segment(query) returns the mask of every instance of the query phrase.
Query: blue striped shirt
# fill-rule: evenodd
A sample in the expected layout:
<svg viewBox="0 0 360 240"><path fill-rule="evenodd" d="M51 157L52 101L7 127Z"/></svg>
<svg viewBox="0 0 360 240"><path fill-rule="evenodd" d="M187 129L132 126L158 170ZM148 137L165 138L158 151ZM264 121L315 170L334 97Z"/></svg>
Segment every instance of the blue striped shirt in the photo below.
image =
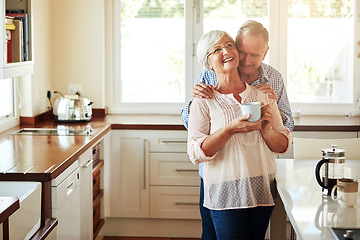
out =
<svg viewBox="0 0 360 240"><path fill-rule="evenodd" d="M291 111L290 106L288 99L287 93L281 73L274 68L262 62L261 66L261 73L258 78L259 79L250 84L254 86L260 84L265 83L272 87L276 93L278 99L277 103L280 111L282 113L284 126L288 128L292 132L294 127L294 122ZM216 74L213 72L207 70L203 70L198 79L197 84L201 82L205 83L207 85L211 85L215 86L217 81ZM181 113L185 128L188 128L189 112L189 107L191 102L192 96L189 102L182 110ZM199 174L202 178L203 174L203 163L199 165Z"/></svg>

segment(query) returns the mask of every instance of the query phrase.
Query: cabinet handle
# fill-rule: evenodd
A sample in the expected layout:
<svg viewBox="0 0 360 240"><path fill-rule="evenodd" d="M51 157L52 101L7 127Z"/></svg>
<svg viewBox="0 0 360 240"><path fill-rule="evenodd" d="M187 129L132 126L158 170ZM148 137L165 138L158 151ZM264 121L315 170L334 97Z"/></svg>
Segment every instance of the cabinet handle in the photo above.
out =
<svg viewBox="0 0 360 240"><path fill-rule="evenodd" d="M93 160L87 160L89 161L86 163L87 164L81 167L86 168L90 166L93 162Z"/></svg>
<svg viewBox="0 0 360 240"><path fill-rule="evenodd" d="M161 143L168 144L186 144L187 142L187 140L160 140Z"/></svg>
<svg viewBox="0 0 360 240"><path fill-rule="evenodd" d="M141 139L142 141L143 157L143 188L145 191L146 187L146 161L145 157L146 159L145 144L145 138Z"/></svg>
<svg viewBox="0 0 360 240"><path fill-rule="evenodd" d="M179 172L198 172L198 170L192 169L177 169L174 171Z"/></svg>
<svg viewBox="0 0 360 240"><path fill-rule="evenodd" d="M192 205L190 206L195 205L196 205L196 206L200 204L198 203L184 202L175 202L176 205Z"/></svg>

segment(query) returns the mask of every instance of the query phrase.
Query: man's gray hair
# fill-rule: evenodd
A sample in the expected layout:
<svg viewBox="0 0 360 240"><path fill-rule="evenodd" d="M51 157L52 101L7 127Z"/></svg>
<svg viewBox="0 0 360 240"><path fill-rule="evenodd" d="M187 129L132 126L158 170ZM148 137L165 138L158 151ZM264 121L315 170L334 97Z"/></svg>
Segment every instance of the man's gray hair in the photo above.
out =
<svg viewBox="0 0 360 240"><path fill-rule="evenodd" d="M227 37L234 43L233 39L227 32L219 30L213 30L203 35L200 39L197 45L197 54L198 60L202 66L204 68L208 70L213 71L210 67L208 61L208 54L211 49L212 48L220 41L223 36Z"/></svg>
<svg viewBox="0 0 360 240"><path fill-rule="evenodd" d="M264 41L264 50L266 50L268 49L269 39L269 33L267 29L259 22L252 20L247 20L239 29L236 36L236 42L240 36L248 36L256 38L261 37L259 36L263 37Z"/></svg>

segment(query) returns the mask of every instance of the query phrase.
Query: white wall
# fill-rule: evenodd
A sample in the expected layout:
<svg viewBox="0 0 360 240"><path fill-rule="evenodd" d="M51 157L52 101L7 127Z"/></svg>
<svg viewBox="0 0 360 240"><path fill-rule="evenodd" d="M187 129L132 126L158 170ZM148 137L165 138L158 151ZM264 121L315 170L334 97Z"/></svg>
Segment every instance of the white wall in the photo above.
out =
<svg viewBox="0 0 360 240"><path fill-rule="evenodd" d="M95 108L105 108L105 103L104 99L105 93L105 78L104 74L105 48L104 44L105 40L104 29L104 0L50 0L51 18L50 16L51 26L50 32L51 40L51 59L52 88L66 94L68 94L68 84L80 84L82 87L82 96L90 98Z"/></svg>
<svg viewBox="0 0 360 240"><path fill-rule="evenodd" d="M22 116L35 116L46 111L47 111L48 101L46 97L46 92L51 86L51 69L50 62L51 46L49 33L50 25L49 19L50 15L49 7L50 1L46 0L38 0L32 1L33 33L33 43L32 43L34 54L34 74L19 78L19 88L21 105L20 114Z"/></svg>
<svg viewBox="0 0 360 240"><path fill-rule="evenodd" d="M98 108L105 108L105 103L104 48L105 37L104 34L104 1L100 0L32 0L33 20L33 28L34 74L31 76L27 76L20 80L20 87L22 106L20 113L21 116L35 116L47 111L48 103L46 96L47 90L54 90L62 92L64 94L68 94L68 84L80 84L82 87L82 96L87 97L94 102L93 107Z"/></svg>

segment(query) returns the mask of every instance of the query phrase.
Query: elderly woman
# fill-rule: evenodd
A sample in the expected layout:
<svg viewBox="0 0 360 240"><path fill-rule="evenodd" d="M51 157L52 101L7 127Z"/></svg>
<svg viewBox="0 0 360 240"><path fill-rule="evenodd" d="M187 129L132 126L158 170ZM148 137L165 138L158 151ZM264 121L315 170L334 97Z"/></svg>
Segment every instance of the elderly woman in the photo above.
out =
<svg viewBox="0 0 360 240"><path fill-rule="evenodd" d="M216 73L218 79L214 91L214 98L208 99L194 98L190 109L188 132L188 154L194 165L205 161L204 170L204 207L209 208L216 233L211 239L232 240L237 239L264 239L266 231L274 205L275 183L274 179L277 170L274 153L285 153L288 149L291 135L288 129L283 126L282 119L275 100L270 98L255 87L249 85L241 81L237 68L239 63L239 55L233 39L225 31L211 31L203 36L198 43L198 58L203 67ZM246 121L251 115L242 116L240 105L249 102L261 102L266 105L262 108L262 118L256 122ZM207 240L210 240L209 234L203 234Z"/></svg>

